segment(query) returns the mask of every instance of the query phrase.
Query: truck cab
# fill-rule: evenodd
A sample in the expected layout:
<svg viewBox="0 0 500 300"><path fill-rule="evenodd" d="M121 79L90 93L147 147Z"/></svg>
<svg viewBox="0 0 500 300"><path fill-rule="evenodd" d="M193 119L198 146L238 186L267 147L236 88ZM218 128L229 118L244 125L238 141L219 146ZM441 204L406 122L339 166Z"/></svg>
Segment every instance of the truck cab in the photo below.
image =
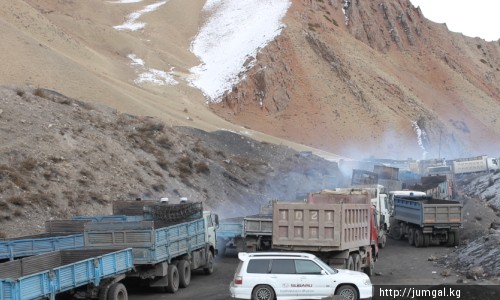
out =
<svg viewBox="0 0 500 300"><path fill-rule="evenodd" d="M216 230L218 229L219 225L218 215L214 214L209 211L203 211L203 216L206 230L205 231L205 239L209 245L210 249L213 253L214 255L216 254L217 236Z"/></svg>

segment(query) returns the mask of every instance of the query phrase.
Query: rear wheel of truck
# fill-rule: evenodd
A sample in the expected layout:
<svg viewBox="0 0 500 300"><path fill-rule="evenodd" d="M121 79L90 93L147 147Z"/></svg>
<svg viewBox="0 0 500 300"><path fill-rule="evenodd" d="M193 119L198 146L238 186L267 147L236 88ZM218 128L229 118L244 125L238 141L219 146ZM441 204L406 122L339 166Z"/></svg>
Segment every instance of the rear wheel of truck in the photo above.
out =
<svg viewBox="0 0 500 300"><path fill-rule="evenodd" d="M428 247L430 243L430 235L429 233L425 233L424 236L424 245L422 246L427 247Z"/></svg>
<svg viewBox="0 0 500 300"><path fill-rule="evenodd" d="M191 274L191 268L189 263L185 260L182 260L177 263L177 266L179 274L179 285L181 288L185 288L190 284Z"/></svg>
<svg viewBox="0 0 500 300"><path fill-rule="evenodd" d="M410 246L413 245L414 245L414 240L415 232L414 228L409 228L408 231L408 241Z"/></svg>
<svg viewBox="0 0 500 300"><path fill-rule="evenodd" d="M350 270L354 270L354 260L352 255L349 255L348 259L346 263L346 269Z"/></svg>
<svg viewBox="0 0 500 300"><path fill-rule="evenodd" d="M107 300L128 300L128 294L125 286L121 283L114 283L114 284L110 286L107 296Z"/></svg>
<svg viewBox="0 0 500 300"><path fill-rule="evenodd" d="M176 293L179 287L179 272L177 266L173 264L172 264L168 266L167 277L168 282L166 288L165 286L165 291L171 293Z"/></svg>
<svg viewBox="0 0 500 300"><path fill-rule="evenodd" d="M400 240L403 236L402 229L402 227L398 225L393 225L390 230L390 237L391 237L396 240Z"/></svg>
<svg viewBox="0 0 500 300"><path fill-rule="evenodd" d="M206 275L209 275L213 273L214 271L213 255L211 251L209 251L208 254L207 259L207 263L203 270Z"/></svg>
<svg viewBox="0 0 500 300"><path fill-rule="evenodd" d="M457 230L452 232L454 232L454 246L459 246L460 242L460 238L459 231Z"/></svg>
<svg viewBox="0 0 500 300"><path fill-rule="evenodd" d="M357 254L353 254L354 268L355 271L361 271L361 257L360 255L356 253Z"/></svg>
<svg viewBox="0 0 500 300"><path fill-rule="evenodd" d="M424 238L422 230L418 229L416 230L415 231L415 240L414 242L416 247L423 247L424 245Z"/></svg>
<svg viewBox="0 0 500 300"><path fill-rule="evenodd" d="M374 276L373 275L374 269L374 263L373 258L371 258L368 264L369 265L364 268L364 273L368 275L370 277Z"/></svg>
<svg viewBox="0 0 500 300"><path fill-rule="evenodd" d="M341 296L343 298L341 299L357 300L358 298L358 293L356 288L350 285L343 285L336 289L335 295Z"/></svg>
<svg viewBox="0 0 500 300"><path fill-rule="evenodd" d="M448 234L447 246L450 247L456 246L455 245L455 240L456 234L455 236L455 231L449 231Z"/></svg>

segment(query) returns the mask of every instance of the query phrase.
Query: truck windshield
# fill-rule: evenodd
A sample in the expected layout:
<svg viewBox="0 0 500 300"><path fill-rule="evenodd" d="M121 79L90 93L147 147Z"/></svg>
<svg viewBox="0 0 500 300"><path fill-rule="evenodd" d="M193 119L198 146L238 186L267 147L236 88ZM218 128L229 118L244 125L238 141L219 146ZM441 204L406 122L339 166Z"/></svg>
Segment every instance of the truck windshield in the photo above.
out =
<svg viewBox="0 0 500 300"><path fill-rule="evenodd" d="M333 274L337 273L337 270L336 270L332 268L328 265L325 263L320 259L316 257L315 259L314 257L314 261L328 272L328 273Z"/></svg>

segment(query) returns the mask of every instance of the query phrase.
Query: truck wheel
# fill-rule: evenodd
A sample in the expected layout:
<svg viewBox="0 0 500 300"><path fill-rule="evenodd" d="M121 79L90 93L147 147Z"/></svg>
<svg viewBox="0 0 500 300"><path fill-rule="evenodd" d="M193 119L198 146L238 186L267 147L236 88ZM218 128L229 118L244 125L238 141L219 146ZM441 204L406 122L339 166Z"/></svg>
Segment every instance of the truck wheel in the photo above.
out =
<svg viewBox="0 0 500 300"><path fill-rule="evenodd" d="M185 288L190 284L191 274L191 268L189 263L185 260L182 260L178 262L177 266L179 273L179 285L181 288Z"/></svg>
<svg viewBox="0 0 500 300"><path fill-rule="evenodd" d="M370 277L374 276L373 275L374 267L374 263L373 258L371 258L369 263L367 267L364 268L364 273L368 275Z"/></svg>
<svg viewBox="0 0 500 300"><path fill-rule="evenodd" d="M456 246L455 245L455 231L449 231L448 234L447 246L450 247Z"/></svg>
<svg viewBox="0 0 500 300"><path fill-rule="evenodd" d="M415 240L414 242L416 247L423 247L424 243L424 238L422 230L418 229L416 230L415 231Z"/></svg>
<svg viewBox="0 0 500 300"><path fill-rule="evenodd" d="M459 231L457 230L455 231L454 232L454 246L459 246L460 244L460 238Z"/></svg>
<svg viewBox="0 0 500 300"><path fill-rule="evenodd" d="M108 292L107 297L108 300L128 300L128 295L127 291L125 287L122 283L116 283L112 285L111 285Z"/></svg>
<svg viewBox="0 0 500 300"><path fill-rule="evenodd" d="M396 226L391 227L390 234L391 232L391 237L396 240L400 240L402 237L401 227L398 225L394 225Z"/></svg>
<svg viewBox="0 0 500 300"><path fill-rule="evenodd" d="M414 228L409 228L408 231L408 241L410 246L413 245L414 245L414 239L415 233Z"/></svg>
<svg viewBox="0 0 500 300"><path fill-rule="evenodd" d="M354 270L354 260L352 255L349 255L347 262L346 269L350 270Z"/></svg>
<svg viewBox="0 0 500 300"><path fill-rule="evenodd" d="M171 293L176 293L179 287L179 272L176 265L172 264L168 266L167 276L168 282L166 288L165 286L165 291Z"/></svg>
<svg viewBox="0 0 500 300"><path fill-rule="evenodd" d="M355 271L361 271L361 259L360 255L356 253L357 254L353 254L354 268Z"/></svg>
<svg viewBox="0 0 500 300"><path fill-rule="evenodd" d="M424 235L424 245L422 246L427 247L430 245L430 234L426 233Z"/></svg>
<svg viewBox="0 0 500 300"><path fill-rule="evenodd" d="M257 285L252 292L252 300L274 300L275 296L275 293L272 287L268 285Z"/></svg>
<svg viewBox="0 0 500 300"><path fill-rule="evenodd" d="M350 285L343 285L336 289L335 295L341 296L343 298L341 299L357 300L358 298L358 294L357 289Z"/></svg>
<svg viewBox="0 0 500 300"><path fill-rule="evenodd" d="M204 269L203 269L205 274L208 275L212 274L214 271L214 269L213 256L211 251L208 252L207 263Z"/></svg>

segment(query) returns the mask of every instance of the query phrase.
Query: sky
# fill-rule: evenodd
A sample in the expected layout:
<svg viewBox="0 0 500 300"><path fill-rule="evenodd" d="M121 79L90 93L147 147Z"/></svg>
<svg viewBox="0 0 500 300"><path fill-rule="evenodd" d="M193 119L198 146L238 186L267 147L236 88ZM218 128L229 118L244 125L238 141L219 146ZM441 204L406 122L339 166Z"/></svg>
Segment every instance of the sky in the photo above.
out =
<svg viewBox="0 0 500 300"><path fill-rule="evenodd" d="M479 37L489 41L497 41L500 37L500 0L410 0L415 7L420 7L424 16L431 21L438 23L445 23L450 31L463 33L465 35L471 37Z"/></svg>

